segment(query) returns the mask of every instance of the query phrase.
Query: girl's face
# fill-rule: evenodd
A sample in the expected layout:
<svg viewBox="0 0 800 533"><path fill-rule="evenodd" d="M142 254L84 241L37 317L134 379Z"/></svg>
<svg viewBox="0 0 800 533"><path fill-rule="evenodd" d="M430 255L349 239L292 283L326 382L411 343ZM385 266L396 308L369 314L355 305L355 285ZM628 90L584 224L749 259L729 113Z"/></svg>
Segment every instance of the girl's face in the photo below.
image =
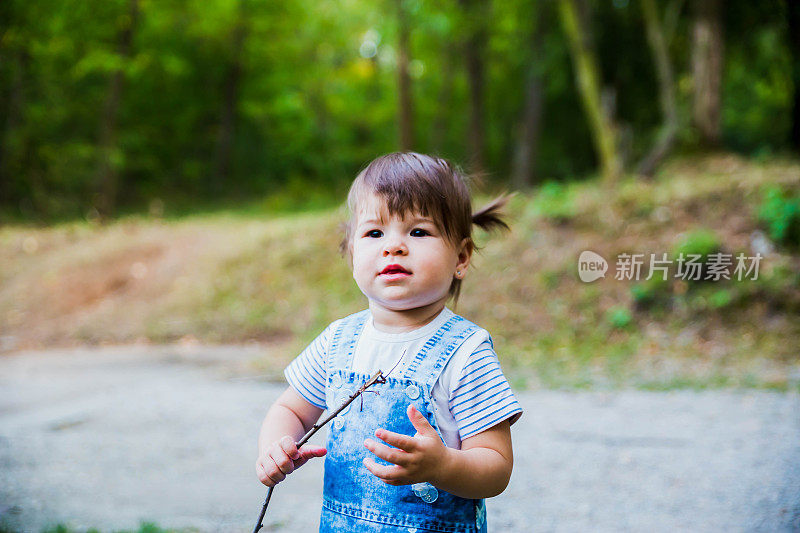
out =
<svg viewBox="0 0 800 533"><path fill-rule="evenodd" d="M464 242L458 251L437 228L432 219L418 214L407 213L405 217L390 216L379 197L370 194L363 202L357 215L352 247L353 256L353 276L360 289L370 301L371 306L375 305L394 311L415 309L435 304L445 305L453 276L463 278L470 259L469 249Z"/></svg>

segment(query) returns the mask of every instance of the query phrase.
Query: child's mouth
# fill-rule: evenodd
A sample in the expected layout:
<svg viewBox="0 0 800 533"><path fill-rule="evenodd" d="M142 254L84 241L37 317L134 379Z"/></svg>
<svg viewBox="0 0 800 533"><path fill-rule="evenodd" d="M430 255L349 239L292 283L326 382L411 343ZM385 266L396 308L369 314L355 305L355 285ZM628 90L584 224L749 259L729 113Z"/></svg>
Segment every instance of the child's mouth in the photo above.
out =
<svg viewBox="0 0 800 533"><path fill-rule="evenodd" d="M396 264L392 264L384 268L379 274L390 277L401 277L406 276L412 273L401 266Z"/></svg>

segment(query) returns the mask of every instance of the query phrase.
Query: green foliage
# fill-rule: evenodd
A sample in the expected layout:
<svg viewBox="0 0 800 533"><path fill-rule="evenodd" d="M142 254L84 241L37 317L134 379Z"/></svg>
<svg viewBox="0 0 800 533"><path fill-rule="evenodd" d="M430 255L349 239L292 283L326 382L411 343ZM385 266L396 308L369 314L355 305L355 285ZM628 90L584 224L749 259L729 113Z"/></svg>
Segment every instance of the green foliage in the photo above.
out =
<svg viewBox="0 0 800 533"><path fill-rule="evenodd" d="M623 180L618 184L617 191L614 200L616 207L626 216L633 216L638 218L649 216L657 206L656 202L650 193L647 184L632 176L627 179Z"/></svg>
<svg viewBox="0 0 800 533"><path fill-rule="evenodd" d="M738 302L742 300L744 295L747 291L748 287L743 284L726 284L722 282L716 282L694 288L686 293L674 296L677 305L687 313L696 314L710 312L716 312L733 307Z"/></svg>
<svg viewBox="0 0 800 533"><path fill-rule="evenodd" d="M734 292L725 286L722 280L709 284L700 283L706 275L704 263L708 262L709 255L722 251L722 242L717 233L709 229L699 228L683 235L673 249L671 256L674 266L681 256L686 260L696 255L701 257L695 262L701 263L700 280L678 280L674 277L678 272L672 272L666 279L658 272L649 279L635 284L631 287L630 292L636 308L640 310L652 310L678 307L690 313L724 308L732 304L736 299Z"/></svg>
<svg viewBox="0 0 800 533"><path fill-rule="evenodd" d="M765 226L769 236L775 242L795 248L800 246L800 194L791 195L783 191L778 186L771 186L766 189L763 196L763 200L758 211L759 221Z"/></svg>
<svg viewBox="0 0 800 533"><path fill-rule="evenodd" d="M733 299L731 291L725 288L713 291L708 300L709 302L709 306L714 309L720 309L726 307L731 303Z"/></svg>
<svg viewBox="0 0 800 533"><path fill-rule="evenodd" d="M636 307L642 309L657 306L664 303L664 299L671 295L671 289L670 282L659 275L655 275L650 279L636 283L631 286L630 292Z"/></svg>
<svg viewBox="0 0 800 533"><path fill-rule="evenodd" d="M758 28L746 39L747 45L736 39L727 48L726 66L724 70L723 91L725 102L722 112L723 136L732 147L758 155L768 153L775 148L784 146L791 127L791 114L783 111L791 107L793 92L791 54L784 44L781 26L777 24Z"/></svg>
<svg viewBox="0 0 800 533"><path fill-rule="evenodd" d="M365 163L379 154L398 149L397 22L394 11L379 3L363 2L188 0L138 3L139 14L130 26L131 0L95 2L6 0L0 4L3 37L0 41L0 216L51 220L85 216L96 203L104 127L115 125L107 155L119 182L120 211L146 211L151 198L162 198L167 204L278 196L269 206L279 210L326 203L321 197L338 195ZM532 75L539 74L542 113L536 175L555 180L591 172L597 164L585 113L580 104L567 44L554 4L547 2L503 2L492 6L491 17L467 12L460 2L404 2L409 18L415 150L436 153L466 165L474 156L469 149L471 89L461 45L474 30L487 37L479 54L485 58L483 99L488 177L502 183L512 168ZM792 104L791 62L782 4L773 1L730 5L725 24L736 26L739 37L726 45L723 118L726 146L768 156L786 147ZM662 120L652 59L643 29L639 4L632 2L593 2L587 14L604 84L613 87L615 118L626 158L632 162L649 148ZM691 9L678 12L670 45L683 124L687 124L691 98L690 43ZM541 206L543 216L562 222L576 215L567 190L545 184ZM117 72L123 77L112 122L106 116ZM225 132L230 132L230 169L221 171ZM120 40L129 26L133 36L129 54L120 54ZM314 192L311 201L297 201L298 182ZM229 131L223 118L229 103L234 115ZM638 212L647 212L655 203L638 201ZM678 138L690 138L684 126Z"/></svg>
<svg viewBox="0 0 800 533"><path fill-rule="evenodd" d="M660 283L643 282L635 285L631 288L631 293L637 309L644 310L660 310L668 307L682 309L687 313L696 313L706 311L718 311L729 307L742 297L742 293L746 290L744 285L729 285L721 281L700 286L690 285L688 291L676 291L676 284L660 280Z"/></svg>
<svg viewBox="0 0 800 533"><path fill-rule="evenodd" d="M183 530L163 529L154 523L150 522L142 522L137 530L115 530L115 533L176 533ZM58 524L52 527L44 529L41 533L79 533L79 530L76 530L64 524ZM91 528L81 533L102 533L97 528Z"/></svg>
<svg viewBox="0 0 800 533"><path fill-rule="evenodd" d="M336 204L341 204L345 195L343 192L337 195L331 194L330 190L318 184L310 184L297 176L293 176L283 188L265 197L261 204L264 211L268 213L307 211L329 208Z"/></svg>
<svg viewBox="0 0 800 533"><path fill-rule="evenodd" d="M745 287L741 284L733 284L735 288L740 289L737 297L743 301L758 300L766 302L771 310L795 313L800 313L800 271L789 262L777 262L769 270L760 272L757 280L749 282ZM748 286L748 291L740 290Z"/></svg>
<svg viewBox="0 0 800 533"><path fill-rule="evenodd" d="M169 533L169 530L162 529L154 523L146 522L141 524L139 529L137 533Z"/></svg>
<svg viewBox="0 0 800 533"><path fill-rule="evenodd" d="M691 231L682 237L673 250L673 256L676 258L683 254L684 258L690 255L701 255L700 261L703 262L707 261L709 255L720 251L722 247L721 241L718 235L712 230L703 228Z"/></svg>
<svg viewBox="0 0 800 533"><path fill-rule="evenodd" d="M617 329L623 329L630 325L632 321L632 314L627 308L620 306L616 306L609 309L606 313L606 320L611 326Z"/></svg>
<svg viewBox="0 0 800 533"><path fill-rule="evenodd" d="M651 287L643 283L636 283L631 288L631 294L635 303L639 304L646 305L653 301L655 297L655 294Z"/></svg>
<svg viewBox="0 0 800 533"><path fill-rule="evenodd" d="M77 533L77 530L71 528L63 524L59 524L57 525L43 530L42 533ZM97 528L91 528L84 533L101 533Z"/></svg>
<svg viewBox="0 0 800 533"><path fill-rule="evenodd" d="M541 277L543 284L547 290L553 290L558 287L561 280L562 271L556 270L543 270L541 273Z"/></svg>
<svg viewBox="0 0 800 533"><path fill-rule="evenodd" d="M576 212L572 190L569 186L559 182L549 181L541 187L536 195L533 203L533 207L537 214L551 220L562 223L566 222L575 216Z"/></svg>

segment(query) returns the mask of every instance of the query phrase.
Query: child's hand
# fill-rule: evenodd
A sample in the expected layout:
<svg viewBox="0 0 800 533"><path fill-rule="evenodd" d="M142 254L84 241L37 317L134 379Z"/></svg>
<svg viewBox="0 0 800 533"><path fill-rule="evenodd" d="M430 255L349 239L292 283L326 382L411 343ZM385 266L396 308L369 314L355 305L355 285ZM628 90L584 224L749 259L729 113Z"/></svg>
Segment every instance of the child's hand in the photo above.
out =
<svg viewBox="0 0 800 533"><path fill-rule="evenodd" d="M305 445L298 449L293 439L289 436L284 436L279 441L275 441L266 451L259 456L256 463L256 472L259 479L265 486L272 487L282 481L289 474L307 462L309 458L325 456L327 450L322 447Z"/></svg>
<svg viewBox="0 0 800 533"><path fill-rule="evenodd" d="M442 470L446 467L447 449L436 431L413 405L409 405L407 412L410 420L417 432L413 437L381 429L376 430L375 435L395 449L368 439L364 442L365 447L377 456L395 465L392 466L379 464L369 457L364 458L363 463L369 471L389 485L403 485L421 482L434 482Z"/></svg>

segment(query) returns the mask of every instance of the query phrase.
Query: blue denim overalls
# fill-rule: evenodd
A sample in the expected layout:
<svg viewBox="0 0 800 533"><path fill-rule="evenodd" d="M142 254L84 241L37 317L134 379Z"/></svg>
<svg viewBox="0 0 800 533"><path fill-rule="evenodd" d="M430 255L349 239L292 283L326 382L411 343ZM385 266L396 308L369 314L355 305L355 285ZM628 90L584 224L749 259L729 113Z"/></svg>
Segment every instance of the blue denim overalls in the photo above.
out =
<svg viewBox="0 0 800 533"><path fill-rule="evenodd" d="M486 515L484 499L465 499L440 490L428 483L397 486L388 485L368 471L361 461L368 455L379 464L389 464L368 451L363 444L366 437L381 442L373 434L378 427L406 435L413 435L417 432L406 415L408 403L413 403L442 437L433 414L432 389L449 359L465 339L477 329L476 325L457 315L447 320L426 343L401 376L398 368L385 384L377 384L369 389L380 394L366 392L332 421L328 437L325 464L323 505L319 533L389 533L441 532L458 533L486 533ZM334 410L372 376L353 372L351 366L357 339L370 315L366 310L344 318L333 333L327 364L326 398L328 410Z"/></svg>

